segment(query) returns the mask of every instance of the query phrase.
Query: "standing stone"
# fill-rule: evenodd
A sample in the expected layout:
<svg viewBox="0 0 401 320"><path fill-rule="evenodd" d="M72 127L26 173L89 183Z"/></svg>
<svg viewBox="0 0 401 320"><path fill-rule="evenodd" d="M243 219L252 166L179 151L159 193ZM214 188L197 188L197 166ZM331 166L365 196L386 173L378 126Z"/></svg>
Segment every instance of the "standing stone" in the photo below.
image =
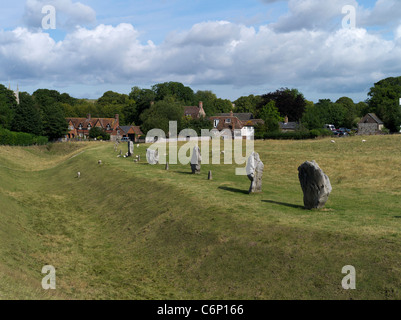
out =
<svg viewBox="0 0 401 320"><path fill-rule="evenodd" d="M140 162L140 155L138 155L138 162Z"/></svg>
<svg viewBox="0 0 401 320"><path fill-rule="evenodd" d="M306 162L298 168L299 174L299 178L300 182L304 195L304 204L305 208L309 210L314 209L320 209L324 207L332 190L332 186L328 177L322 170L315 161L310 162Z"/></svg>
<svg viewBox="0 0 401 320"><path fill-rule="evenodd" d="M192 174L200 174L201 168L201 162L202 160L200 150L198 146L195 146L193 150L193 152L191 160L191 166Z"/></svg>
<svg viewBox="0 0 401 320"><path fill-rule="evenodd" d="M159 163L159 157L158 150L147 149L147 153L146 155L148 164L155 165Z"/></svg>
<svg viewBox="0 0 401 320"><path fill-rule="evenodd" d="M166 171L170 170L169 169L169 164L167 161L165 168Z"/></svg>
<svg viewBox="0 0 401 320"><path fill-rule="evenodd" d="M128 141L128 157L131 157L134 153L134 143L132 141Z"/></svg>
<svg viewBox="0 0 401 320"><path fill-rule="evenodd" d="M260 159L260 157L258 153L253 152L249 158L248 159L246 169L247 175L251 183L249 191L250 195L252 193L261 193L262 191L262 180L264 168L264 164L263 163Z"/></svg>
<svg viewBox="0 0 401 320"><path fill-rule="evenodd" d="M212 171L209 171L208 176L208 180L213 180L212 173Z"/></svg>

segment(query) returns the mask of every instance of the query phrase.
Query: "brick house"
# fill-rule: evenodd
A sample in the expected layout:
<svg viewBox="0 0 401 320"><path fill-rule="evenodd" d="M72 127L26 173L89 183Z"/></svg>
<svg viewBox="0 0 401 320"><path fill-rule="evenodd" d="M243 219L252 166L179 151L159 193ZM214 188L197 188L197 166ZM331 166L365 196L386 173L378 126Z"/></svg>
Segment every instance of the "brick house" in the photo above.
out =
<svg viewBox="0 0 401 320"><path fill-rule="evenodd" d="M384 128L384 124L374 113L370 113L361 119L361 120L358 125L358 135L373 135L380 134L382 129Z"/></svg>
<svg viewBox="0 0 401 320"><path fill-rule="evenodd" d="M90 129L94 127L99 127L109 134L111 141L115 141L121 136L120 131L119 120L119 116L117 113L114 118L92 118L89 113L86 118L66 118L68 125L68 132L65 138L68 139L72 139L76 138L83 139L88 139Z"/></svg>
<svg viewBox="0 0 401 320"><path fill-rule="evenodd" d="M224 114L218 114L209 118L213 123L213 129L220 131L226 129L230 130L233 138L236 139L241 138L245 139L249 139L254 135L255 131L254 127L258 124L264 124L264 121L260 119L254 119L253 114L249 113L235 113L232 112Z"/></svg>
<svg viewBox="0 0 401 320"><path fill-rule="evenodd" d="M199 106L185 106L184 109L184 116L186 117L190 117L193 119L198 119L206 117L206 114L203 108L203 103L201 100L199 103Z"/></svg>

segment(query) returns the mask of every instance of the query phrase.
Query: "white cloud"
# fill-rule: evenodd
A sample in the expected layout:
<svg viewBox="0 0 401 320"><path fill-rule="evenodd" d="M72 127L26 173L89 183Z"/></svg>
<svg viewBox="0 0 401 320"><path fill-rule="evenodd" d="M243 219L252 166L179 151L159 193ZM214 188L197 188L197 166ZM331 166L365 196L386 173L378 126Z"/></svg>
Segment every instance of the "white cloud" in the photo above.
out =
<svg viewBox="0 0 401 320"><path fill-rule="evenodd" d="M71 29L77 26L91 24L96 21L96 13L92 8L79 2L73 2L70 0L27 0L25 5L24 20L26 26L34 28L41 28L42 24L42 20L45 16L42 12L42 8L47 5L51 5L55 8L57 17L57 28L62 29Z"/></svg>
<svg viewBox="0 0 401 320"><path fill-rule="evenodd" d="M56 42L45 32L27 28L18 28L12 31L0 31L0 79L39 80L60 84L123 84L154 83L164 81L179 81L196 86L220 84L238 87L261 86L277 88L282 85L323 92L362 92L374 84L381 77L400 74L401 26L394 40L389 40L360 28L350 30L339 27L331 31L326 28L305 27L315 10L321 15L311 26L323 23L323 17L331 17L333 7L341 13L341 7L323 4L318 9L316 0L290 0L289 5L302 4L302 9L293 7L291 13L298 18L298 22L290 22L286 16L278 20L277 24L266 25L257 29L225 21L212 21L195 24L188 30L169 34L163 43L156 45L150 40L143 44L139 39L140 32L130 24L120 24L116 26L100 25L94 28L78 27L68 33L64 40ZM294 28L297 24L305 26L302 28ZM73 2L65 0L67 4Z"/></svg>

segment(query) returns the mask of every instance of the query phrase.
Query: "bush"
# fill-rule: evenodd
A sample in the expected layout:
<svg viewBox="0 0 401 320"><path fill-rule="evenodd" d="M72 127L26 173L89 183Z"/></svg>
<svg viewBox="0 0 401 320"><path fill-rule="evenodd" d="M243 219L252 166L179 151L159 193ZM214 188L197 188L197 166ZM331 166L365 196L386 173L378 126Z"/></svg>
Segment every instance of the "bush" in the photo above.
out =
<svg viewBox="0 0 401 320"><path fill-rule="evenodd" d="M314 139L318 137L330 136L334 134L329 130L325 129L314 129L310 131L309 130L305 130L293 132L269 132L265 133L262 135L264 139L281 140L299 140ZM255 136L255 139L259 138L259 136Z"/></svg>
<svg viewBox="0 0 401 320"><path fill-rule="evenodd" d="M27 146L36 144L40 145L48 143L48 137L36 136L32 134L19 132L13 132L6 129L0 129L0 145L21 146Z"/></svg>
<svg viewBox="0 0 401 320"><path fill-rule="evenodd" d="M303 140L315 138L309 131L300 131L298 132L281 132L265 133L264 135L264 139L281 140Z"/></svg>

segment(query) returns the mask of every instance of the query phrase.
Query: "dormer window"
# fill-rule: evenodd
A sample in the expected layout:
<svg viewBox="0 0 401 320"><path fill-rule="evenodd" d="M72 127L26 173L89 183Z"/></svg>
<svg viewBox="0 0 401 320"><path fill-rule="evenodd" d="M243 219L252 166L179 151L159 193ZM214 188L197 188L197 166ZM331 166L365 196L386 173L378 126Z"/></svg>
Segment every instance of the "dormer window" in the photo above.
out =
<svg viewBox="0 0 401 320"><path fill-rule="evenodd" d="M228 119L225 119L225 123L231 123L231 119L230 118L226 118Z"/></svg>
<svg viewBox="0 0 401 320"><path fill-rule="evenodd" d="M91 125L89 123L88 125L88 130L90 130L91 129Z"/></svg>
<svg viewBox="0 0 401 320"><path fill-rule="evenodd" d="M106 128L108 129L106 130L111 130L111 127L109 123Z"/></svg>
<svg viewBox="0 0 401 320"><path fill-rule="evenodd" d="M78 128L80 130L82 130L82 124L80 124Z"/></svg>
<svg viewBox="0 0 401 320"><path fill-rule="evenodd" d="M214 128L217 128L218 124L219 124L220 120L216 119L214 121Z"/></svg>

